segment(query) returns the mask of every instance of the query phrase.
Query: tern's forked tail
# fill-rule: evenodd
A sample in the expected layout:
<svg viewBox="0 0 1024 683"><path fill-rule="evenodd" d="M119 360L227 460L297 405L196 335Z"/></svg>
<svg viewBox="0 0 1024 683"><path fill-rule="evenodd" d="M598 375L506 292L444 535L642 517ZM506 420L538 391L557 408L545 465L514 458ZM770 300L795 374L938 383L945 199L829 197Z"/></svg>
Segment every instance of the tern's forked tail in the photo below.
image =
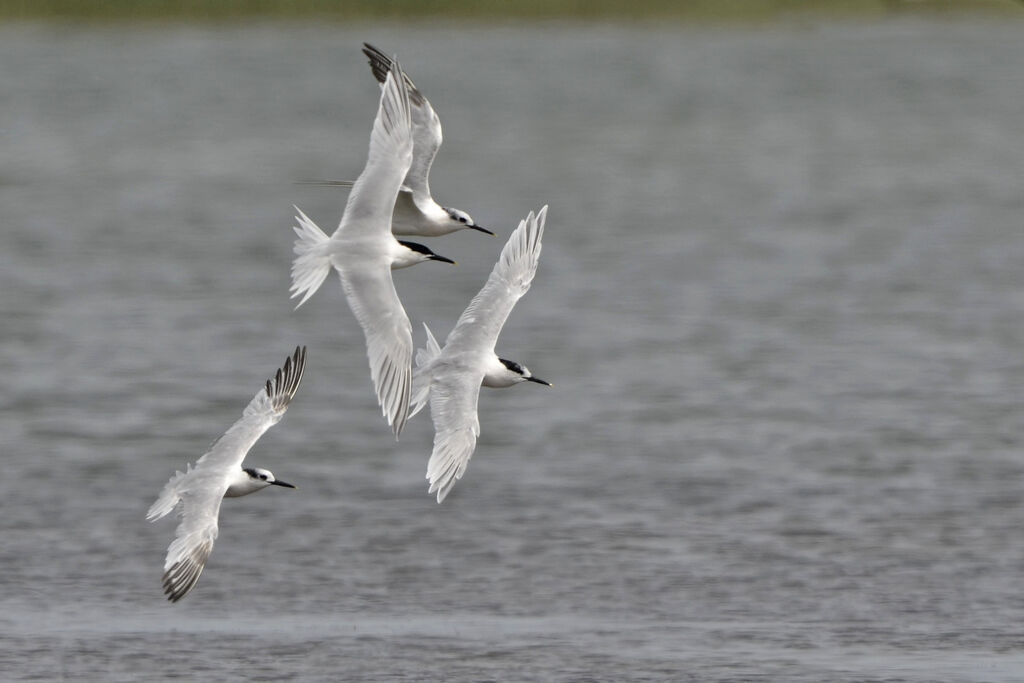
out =
<svg viewBox="0 0 1024 683"><path fill-rule="evenodd" d="M427 403L432 376L429 367L434 360L441 354L441 348L428 326L424 322L424 327L426 334L426 346L417 350L416 357L416 369L414 373L411 394L411 408L409 414L410 418L419 412Z"/></svg>
<svg viewBox="0 0 1024 683"><path fill-rule="evenodd" d="M294 244L293 252L296 256L292 264L291 274L292 278L291 299L303 295L296 309L308 300L319 288L330 272L331 262L324 247L330 239L322 230L297 207L294 207L299 214L295 217L299 224L293 228L298 237Z"/></svg>
<svg viewBox="0 0 1024 683"><path fill-rule="evenodd" d="M188 465L185 472L178 471L163 488L158 498L149 509L147 513L147 520L152 522L162 518L171 512L177 505L181 499L181 491L179 487L183 480L192 470L192 466Z"/></svg>

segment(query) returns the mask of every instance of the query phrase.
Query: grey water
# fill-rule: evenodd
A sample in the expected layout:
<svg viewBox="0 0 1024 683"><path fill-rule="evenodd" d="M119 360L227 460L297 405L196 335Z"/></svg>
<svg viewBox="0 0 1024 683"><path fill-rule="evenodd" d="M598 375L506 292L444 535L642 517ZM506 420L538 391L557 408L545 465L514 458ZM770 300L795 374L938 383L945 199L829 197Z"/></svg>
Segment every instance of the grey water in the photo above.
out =
<svg viewBox="0 0 1024 683"><path fill-rule="evenodd" d="M1024 676L1024 22L902 19L869 23L808 23L739 28L573 25L247 25L240 27L6 24L0 31L0 679L16 680L1014 681ZM431 179L435 195L499 234L460 233L429 241L459 266L431 263L394 274L420 344L424 320L442 337L484 281L510 231L529 210L551 205L539 274L507 323L497 349L555 384L481 392L481 438L465 477L440 507L423 478L434 432L425 413L395 443L373 400L362 335L334 278L298 312L288 297L294 204L332 230L346 195L296 180L355 177L363 166L378 90L358 48L364 39L396 54L441 115L446 136ZM146 523L143 515L168 477L203 453L298 343L309 346L307 375L290 410L246 460L298 485L224 502L219 541L195 592L173 606L161 594L162 562L175 522Z"/></svg>

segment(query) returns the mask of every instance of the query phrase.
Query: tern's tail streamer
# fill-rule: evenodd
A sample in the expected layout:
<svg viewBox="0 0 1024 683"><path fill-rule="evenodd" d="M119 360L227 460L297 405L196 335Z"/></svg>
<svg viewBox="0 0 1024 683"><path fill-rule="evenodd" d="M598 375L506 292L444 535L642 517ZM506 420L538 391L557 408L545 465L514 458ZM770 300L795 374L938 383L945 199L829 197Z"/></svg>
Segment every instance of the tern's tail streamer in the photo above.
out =
<svg viewBox="0 0 1024 683"><path fill-rule="evenodd" d="M298 308L316 292L330 272L331 262L324 245L329 241L329 237L296 206L298 225L293 228L298 237L294 244L294 253L296 257L293 261L291 272L292 277L291 298L303 296L296 308Z"/></svg>
<svg viewBox="0 0 1024 683"><path fill-rule="evenodd" d="M420 411L426 404L428 399L431 377L429 366L441 354L441 348L425 322L424 327L426 334L426 346L417 350L416 357L416 370L414 374L411 395L411 408L409 414L410 418Z"/></svg>

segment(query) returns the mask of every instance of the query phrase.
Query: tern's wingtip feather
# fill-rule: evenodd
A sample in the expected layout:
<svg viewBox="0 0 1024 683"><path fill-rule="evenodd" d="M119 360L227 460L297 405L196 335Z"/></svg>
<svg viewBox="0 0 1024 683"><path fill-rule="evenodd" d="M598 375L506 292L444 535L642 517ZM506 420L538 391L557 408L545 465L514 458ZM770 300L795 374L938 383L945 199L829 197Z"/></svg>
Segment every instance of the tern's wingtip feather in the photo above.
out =
<svg viewBox="0 0 1024 683"><path fill-rule="evenodd" d="M266 387L267 395L276 411L284 411L294 397L303 376L306 356L306 348L298 345L292 355L286 358L285 362L276 372L272 380L267 380Z"/></svg>

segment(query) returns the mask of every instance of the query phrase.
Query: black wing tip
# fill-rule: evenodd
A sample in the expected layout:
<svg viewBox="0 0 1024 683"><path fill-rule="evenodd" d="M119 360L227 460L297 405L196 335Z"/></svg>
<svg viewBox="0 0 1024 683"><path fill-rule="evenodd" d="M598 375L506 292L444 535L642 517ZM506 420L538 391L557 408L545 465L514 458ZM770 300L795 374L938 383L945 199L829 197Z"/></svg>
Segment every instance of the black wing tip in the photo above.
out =
<svg viewBox="0 0 1024 683"><path fill-rule="evenodd" d="M197 583L203 569L202 565L196 566L178 562L165 572L163 579L163 590L169 602L176 603L190 593Z"/></svg>
<svg viewBox="0 0 1024 683"><path fill-rule="evenodd" d="M303 376L307 351L306 346L301 345L296 347L294 353L286 359L282 367L277 370L273 380L267 380L266 387L267 396L272 400L283 400L283 405L287 405L294 396Z"/></svg>
<svg viewBox="0 0 1024 683"><path fill-rule="evenodd" d="M369 43L363 42L363 53L368 58L371 69L376 80L382 84L386 82L387 75L391 70L396 68L402 75L409 93L410 103L418 107L424 105L425 99L399 63L396 55L390 56Z"/></svg>
<svg viewBox="0 0 1024 683"><path fill-rule="evenodd" d="M176 603L182 599L190 590L182 590L170 584L165 583L164 590L167 600L172 603Z"/></svg>
<svg viewBox="0 0 1024 683"><path fill-rule="evenodd" d="M368 58L371 69L375 78L381 83L385 82L387 74L392 67L392 59L380 50L368 43L363 42L363 53Z"/></svg>
<svg viewBox="0 0 1024 683"><path fill-rule="evenodd" d="M390 62L390 57L384 52L368 42L364 42L362 51L368 58L381 61L386 63Z"/></svg>

